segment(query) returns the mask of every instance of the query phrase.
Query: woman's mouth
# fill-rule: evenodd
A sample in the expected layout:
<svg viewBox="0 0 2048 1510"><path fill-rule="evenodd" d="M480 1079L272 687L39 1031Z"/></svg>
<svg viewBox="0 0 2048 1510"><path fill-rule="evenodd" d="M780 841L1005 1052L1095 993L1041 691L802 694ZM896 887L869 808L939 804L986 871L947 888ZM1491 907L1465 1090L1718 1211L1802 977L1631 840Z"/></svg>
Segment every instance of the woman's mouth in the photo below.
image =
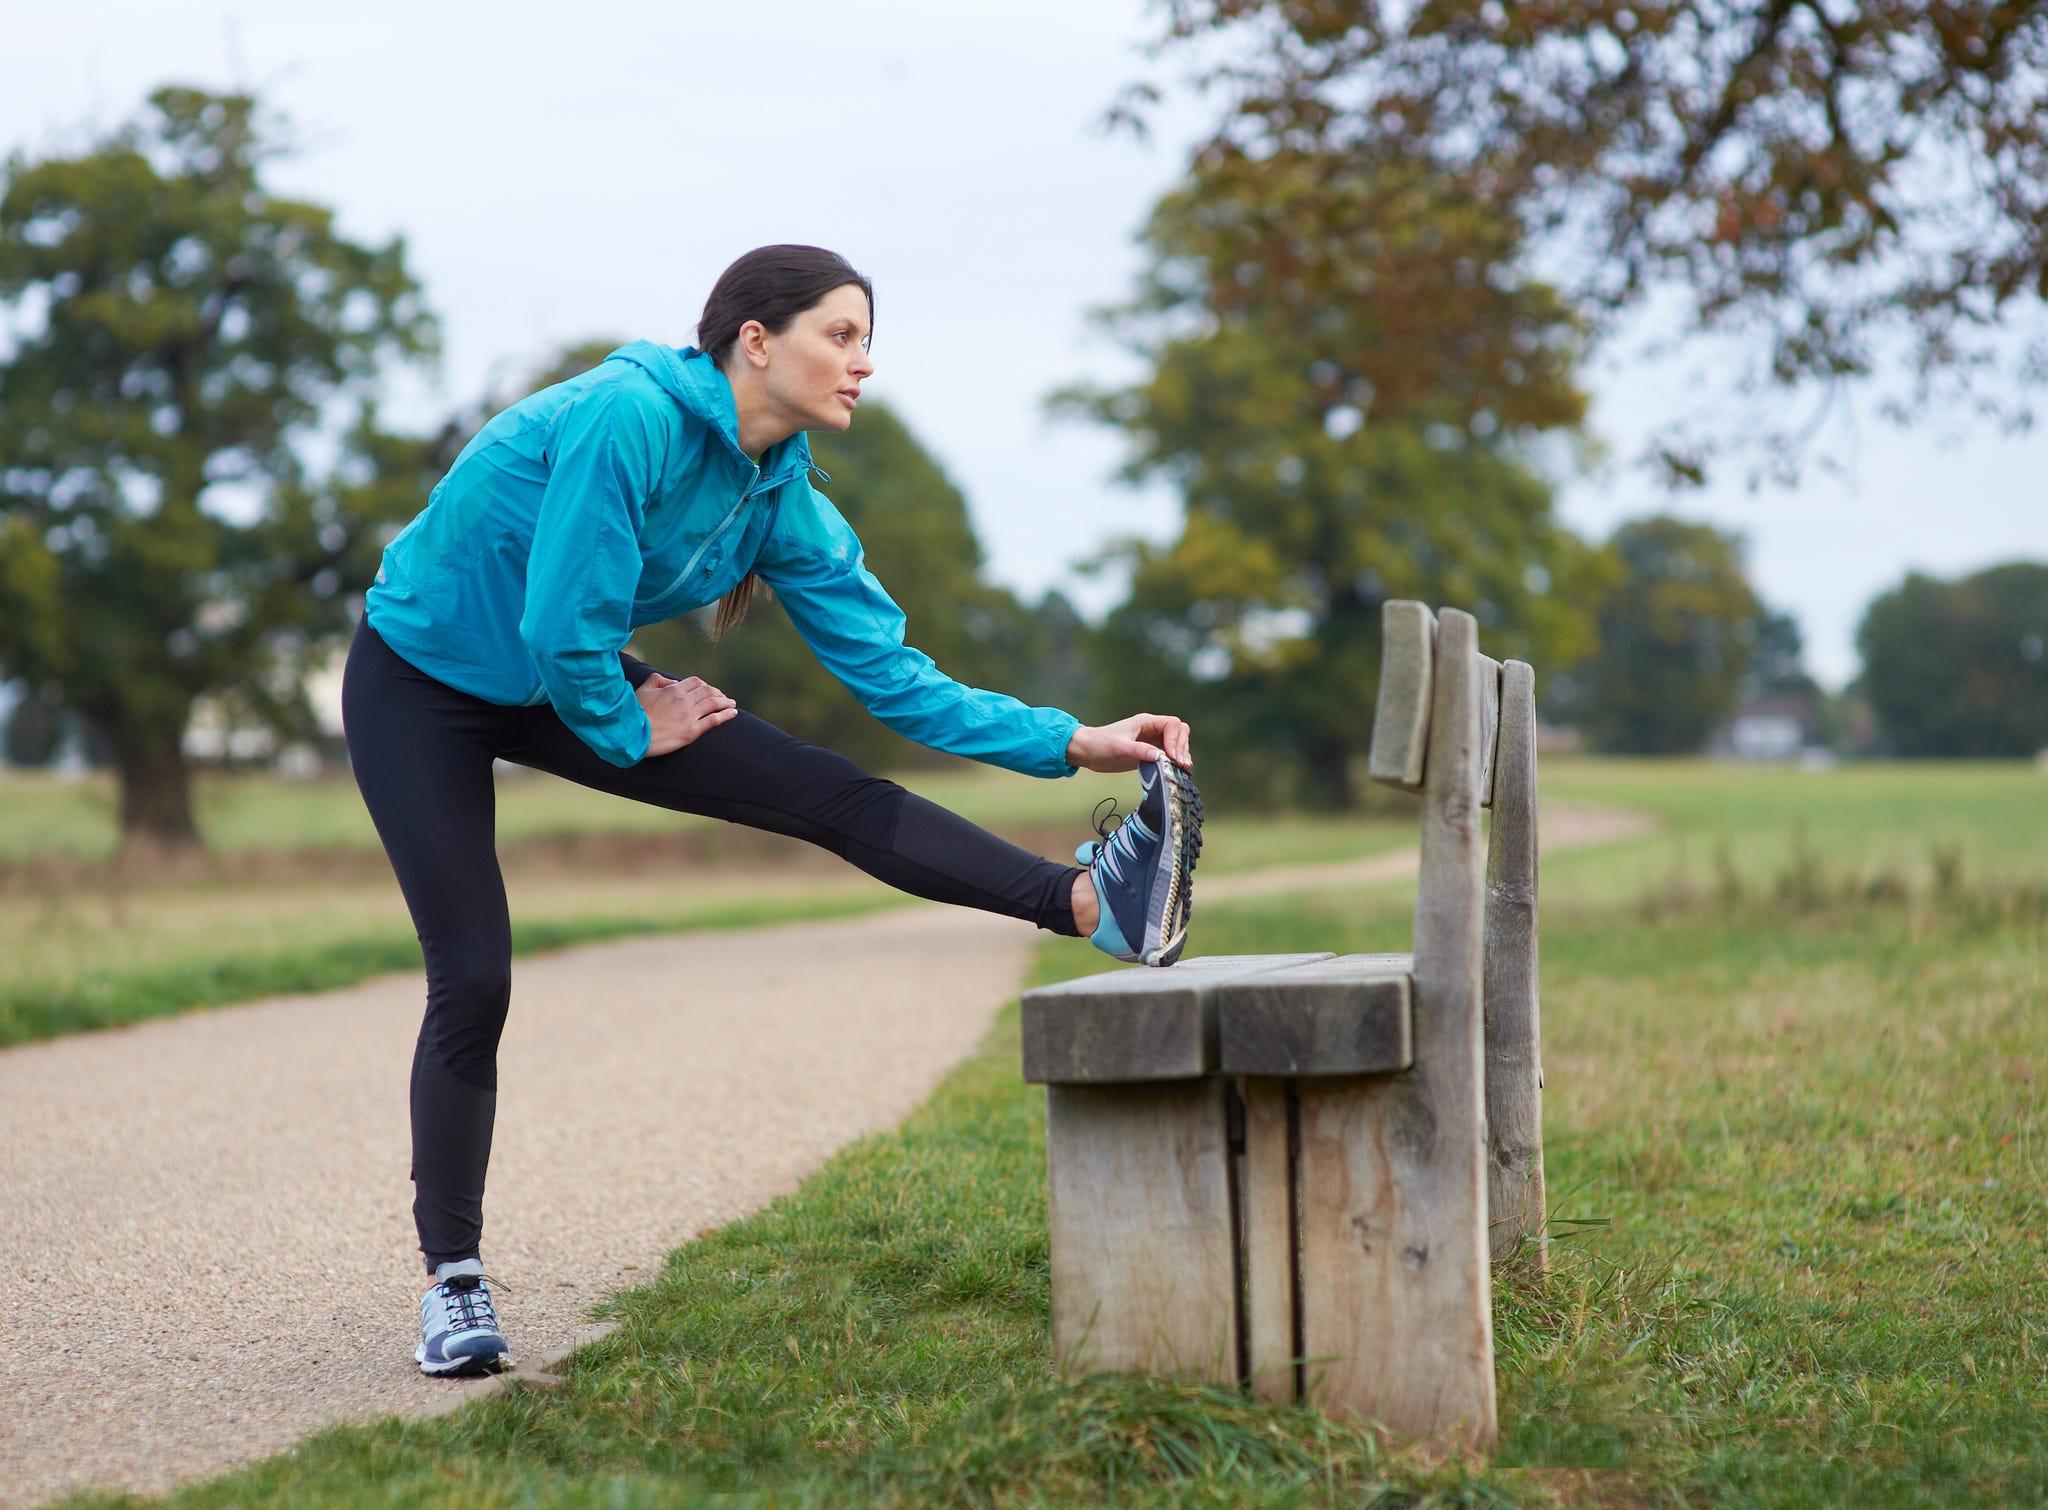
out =
<svg viewBox="0 0 2048 1510"><path fill-rule="evenodd" d="M845 404L850 411L856 407L859 395L859 389L843 389L837 391L837 395Z"/></svg>

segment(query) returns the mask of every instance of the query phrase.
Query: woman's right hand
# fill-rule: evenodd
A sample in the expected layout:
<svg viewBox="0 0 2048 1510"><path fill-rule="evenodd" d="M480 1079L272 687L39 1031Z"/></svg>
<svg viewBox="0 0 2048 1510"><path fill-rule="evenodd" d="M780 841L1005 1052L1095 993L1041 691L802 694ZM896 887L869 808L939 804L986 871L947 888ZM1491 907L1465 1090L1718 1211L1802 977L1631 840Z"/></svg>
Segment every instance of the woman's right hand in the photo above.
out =
<svg viewBox="0 0 2048 1510"><path fill-rule="evenodd" d="M696 676L679 681L655 672L636 689L637 698L650 723L651 735L646 758L666 754L688 745L710 729L737 716L737 703Z"/></svg>

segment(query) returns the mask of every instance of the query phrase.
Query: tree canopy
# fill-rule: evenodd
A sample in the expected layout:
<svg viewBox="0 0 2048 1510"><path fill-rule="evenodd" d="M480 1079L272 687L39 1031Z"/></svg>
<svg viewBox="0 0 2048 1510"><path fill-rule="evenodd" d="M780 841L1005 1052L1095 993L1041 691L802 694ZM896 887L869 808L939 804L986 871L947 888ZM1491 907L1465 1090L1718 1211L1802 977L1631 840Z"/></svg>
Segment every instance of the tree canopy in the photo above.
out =
<svg viewBox="0 0 2048 1510"><path fill-rule="evenodd" d="M1365 174L1427 180L1434 195L1490 208L1518 228L1575 310L1613 316L1661 290L1684 308L1691 328L1761 337L1763 383L1836 382L1899 366L1913 381L1888 395L1895 413L1957 395L2012 423L2031 414L2030 388L2048 376L2048 10L2041 0L1883 0L1569 0L1539 5L1496 0L1165 0L1164 48L1197 58L1200 84L1223 105L1204 157L1297 180ZM1672 477L1695 480L1726 436L1678 424L1667 432L1660 455ZM1277 270L1298 258L1302 226L1276 220L1247 242L1247 264ZM1515 277L1520 239L1471 246L1478 286ZM1123 112L1140 120L1151 85L1135 89ZM1797 441L1788 419L1772 435L1781 455Z"/></svg>
<svg viewBox="0 0 2048 1510"><path fill-rule="evenodd" d="M251 97L166 87L131 122L79 155L8 161L0 187L0 309L7 321L0 357L0 665L41 700L85 715L110 743L120 781L123 838L173 846L196 843L181 743L195 698L217 694L276 721L303 714L303 671L322 638L347 626L347 604L374 567L378 522L405 517L418 506L420 447L380 430L371 386L385 363L430 353L436 334L398 240L372 247L340 236L327 209L270 194L261 172L281 139Z"/></svg>
<svg viewBox="0 0 2048 1510"><path fill-rule="evenodd" d="M1552 714L1581 728L1599 750L1631 754L1684 754L1699 751L1710 733L1732 716L1745 689L1761 690L1751 672L1761 670L1776 691L1798 682L1796 631L1787 619L1769 614L1746 578L1740 540L1712 527L1661 516L1624 523L1606 544L1618 575L1595 607L1597 650L1572 670ZM1759 667L1760 643L1768 653Z"/></svg>
<svg viewBox="0 0 2048 1510"><path fill-rule="evenodd" d="M1167 548L1130 544L1117 553L1131 571L1131 596L1110 618L1098 646L1105 695L1117 706L1167 704L1198 724L1207 785L1241 800L1347 806L1360 796L1352 769L1367 747L1379 652L1379 604L1390 596L1460 604L1479 613L1492 651L1550 663L1583 650L1586 619L1576 600L1600 578L1599 561L1553 518L1550 490L1524 455L1530 436L1576 427L1585 403L1573 380L1576 326L1544 285L1480 276L1480 260L1514 228L1419 177L1395 187L1379 176L1263 175L1227 153L1198 162L1189 184L1163 201L1145 231L1150 260L1138 298L1109 320L1151 367L1146 379L1124 390L1076 390L1061 397L1064 409L1122 428L1130 443L1126 478L1170 480L1187 505L1182 536ZM1300 221L1285 262L1261 262L1253 250L1274 225Z"/></svg>
<svg viewBox="0 0 2048 1510"><path fill-rule="evenodd" d="M1857 635L1864 666L1860 687L1875 715L1882 744L1892 753L1904 756L2022 756L2048 748L2048 564L2016 561L1949 582L1916 573L1870 603Z"/></svg>
<svg viewBox="0 0 2048 1510"><path fill-rule="evenodd" d="M1285 147L1256 157L1221 141L1198 155L1182 184L1158 202L1142 235L1149 259L1136 298L1105 317L1127 345L1152 358L1221 330L1254 328L1284 342L1311 381L1313 395L1336 423L1450 424L1483 442L1577 427L1587 407L1575 375L1585 340L1581 323L1552 287L1521 270L1523 234L1512 218L1422 161L1339 161Z"/></svg>

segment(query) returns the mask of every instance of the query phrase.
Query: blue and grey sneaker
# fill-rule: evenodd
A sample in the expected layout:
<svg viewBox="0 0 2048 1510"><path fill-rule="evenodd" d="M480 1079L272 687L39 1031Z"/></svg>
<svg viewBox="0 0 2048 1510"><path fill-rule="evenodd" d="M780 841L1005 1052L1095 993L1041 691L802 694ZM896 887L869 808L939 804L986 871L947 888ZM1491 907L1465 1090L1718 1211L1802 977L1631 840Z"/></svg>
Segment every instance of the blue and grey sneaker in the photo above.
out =
<svg viewBox="0 0 2048 1510"><path fill-rule="evenodd" d="M489 1281L478 1258L443 1263L435 1269L435 1282L421 1301L422 1340L415 1357L423 1373L436 1376L489 1374L515 1364L494 1313Z"/></svg>
<svg viewBox="0 0 2048 1510"><path fill-rule="evenodd" d="M1154 966L1171 966L1181 955L1191 911L1192 872L1201 850L1202 815L1199 794L1186 768L1164 758L1140 766L1141 799L1137 810L1114 823L1114 812L1096 823L1098 838L1077 848L1076 861L1088 868L1102 914L1090 942L1117 959Z"/></svg>

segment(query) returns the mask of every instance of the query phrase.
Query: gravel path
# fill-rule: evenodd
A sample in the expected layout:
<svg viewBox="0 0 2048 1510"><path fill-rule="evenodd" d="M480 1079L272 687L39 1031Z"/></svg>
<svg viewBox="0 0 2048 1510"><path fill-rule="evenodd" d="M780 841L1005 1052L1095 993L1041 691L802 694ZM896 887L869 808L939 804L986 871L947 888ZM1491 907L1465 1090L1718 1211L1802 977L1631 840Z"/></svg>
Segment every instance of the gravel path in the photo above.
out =
<svg viewBox="0 0 2048 1510"><path fill-rule="evenodd" d="M406 1088L422 985L411 975L0 1051L0 1510L92 1485L152 1493L277 1451L330 1423L447 1410L481 1387L421 1378L411 1359L422 1275L409 1219ZM855 1136L896 1125L978 1042L1025 972L1038 935L1027 924L923 905L856 920L596 945L519 961L505 1039L485 1249L515 1350L530 1364L582 1341L589 1304L652 1273L669 1249L772 1200ZM1199 889L1204 900L1401 878L1416 864L1412 849L1355 861L1215 878ZM1618 838L1648 826L1633 813L1545 811L1545 849Z"/></svg>

